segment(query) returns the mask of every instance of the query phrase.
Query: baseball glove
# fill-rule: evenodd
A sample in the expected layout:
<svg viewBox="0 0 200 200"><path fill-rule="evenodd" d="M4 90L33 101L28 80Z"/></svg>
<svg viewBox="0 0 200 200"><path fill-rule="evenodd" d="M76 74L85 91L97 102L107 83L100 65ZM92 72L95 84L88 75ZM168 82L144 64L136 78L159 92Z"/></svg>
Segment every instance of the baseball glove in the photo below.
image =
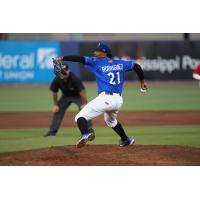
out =
<svg viewBox="0 0 200 200"><path fill-rule="evenodd" d="M54 73L54 74L62 79L66 78L68 70L67 71L68 65L63 65L61 61L57 61L57 60L53 58Z"/></svg>
<svg viewBox="0 0 200 200"><path fill-rule="evenodd" d="M61 78L64 78L64 75L62 73L63 67L62 62L55 60L57 59L51 58L53 59L54 73L55 75Z"/></svg>

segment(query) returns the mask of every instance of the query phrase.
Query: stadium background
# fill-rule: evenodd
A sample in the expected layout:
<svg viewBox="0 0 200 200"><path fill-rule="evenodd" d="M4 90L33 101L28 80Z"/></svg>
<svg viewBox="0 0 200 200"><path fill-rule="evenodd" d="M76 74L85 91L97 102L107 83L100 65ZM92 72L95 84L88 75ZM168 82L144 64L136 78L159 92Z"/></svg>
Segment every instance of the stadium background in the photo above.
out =
<svg viewBox="0 0 200 200"><path fill-rule="evenodd" d="M0 34L0 97L1 101L0 108L0 156L0 164L24 164L23 159L20 161L18 155L12 154L12 160L5 160L10 155L3 152L11 152L36 149L42 154L42 159L37 162L38 156L34 162L26 161L27 165L36 164L46 164L50 165L62 164L67 165L69 161L63 160L62 153L60 156L62 161L59 162L54 159L48 161L46 150L50 151L54 154L58 147L65 145L74 145L79 135L78 131L73 120L74 115L77 110L75 106L70 107L70 113L67 113L61 129L55 138L44 139L42 136L47 130L50 122L52 102L48 86L53 78L51 58L61 55L91 55L93 49L99 41L105 41L112 47L115 58L132 59L136 59L142 66L147 80L149 84L149 91L145 96L140 93L136 75L132 73L127 74L124 92L124 105L122 109L122 114L118 117L125 123L127 131L135 137L137 142L135 148L143 148L144 154L136 164L143 165L184 164L188 165L192 164L199 165L200 129L200 90L196 81L192 80L192 73L195 66L200 63L200 34L186 34L178 33L169 34L165 33L159 34L120 34L116 33L104 34L79 33L77 34L70 33L66 34ZM94 82L94 77L84 68L78 64L74 63L70 63L70 69L78 75L85 83L89 100L93 99L96 94L96 86ZM100 118L95 121L98 137L93 144L116 144L117 137L112 132L109 128L102 128L104 125ZM151 150L156 150L161 152L160 157L162 158L167 154L168 161L148 159L141 161L141 158L148 157L144 148L150 148L150 145L158 145ZM78 162L71 162L76 165L87 164L106 165L113 164L108 162L98 163L83 162L81 156ZM179 158L172 158L170 155L178 152L183 156L181 161ZM116 163L128 165L135 162L118 162ZM179 148L184 146L184 149L172 150L176 144ZM163 145L168 145L171 147L167 152ZM117 152L115 148L111 154L116 157L113 152ZM84 157L88 153L86 148ZM25 158L32 157L26 154ZM191 160L191 152L193 155L193 160Z"/></svg>

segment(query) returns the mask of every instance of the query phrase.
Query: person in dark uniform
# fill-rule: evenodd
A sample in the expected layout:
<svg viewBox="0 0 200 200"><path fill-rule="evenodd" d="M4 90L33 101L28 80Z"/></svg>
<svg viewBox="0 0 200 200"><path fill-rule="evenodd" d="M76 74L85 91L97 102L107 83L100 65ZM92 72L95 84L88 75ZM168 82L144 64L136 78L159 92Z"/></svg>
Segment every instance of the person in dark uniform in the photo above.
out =
<svg viewBox="0 0 200 200"><path fill-rule="evenodd" d="M53 103L53 117L51 125L49 130L44 136L46 137L51 136L55 136L59 128L63 118L66 111L72 103L75 103L78 107L79 111L87 104L87 100L85 88L83 84L79 78L72 72L69 70L69 66L67 64L63 64L61 73L56 74L56 76L52 82L50 86L50 90L52 91ZM91 132L95 132L92 128L92 123L90 120L88 123ZM61 90L62 94L58 101L58 91Z"/></svg>

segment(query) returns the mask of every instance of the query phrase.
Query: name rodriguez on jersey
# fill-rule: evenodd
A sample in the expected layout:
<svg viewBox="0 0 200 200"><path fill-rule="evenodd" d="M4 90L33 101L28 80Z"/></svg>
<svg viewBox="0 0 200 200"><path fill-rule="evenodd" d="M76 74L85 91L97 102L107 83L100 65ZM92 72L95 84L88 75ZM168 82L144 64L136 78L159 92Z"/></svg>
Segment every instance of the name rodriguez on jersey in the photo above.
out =
<svg viewBox="0 0 200 200"><path fill-rule="evenodd" d="M100 67L102 68L102 72L116 71L123 71L123 64L116 64L118 65L104 66Z"/></svg>

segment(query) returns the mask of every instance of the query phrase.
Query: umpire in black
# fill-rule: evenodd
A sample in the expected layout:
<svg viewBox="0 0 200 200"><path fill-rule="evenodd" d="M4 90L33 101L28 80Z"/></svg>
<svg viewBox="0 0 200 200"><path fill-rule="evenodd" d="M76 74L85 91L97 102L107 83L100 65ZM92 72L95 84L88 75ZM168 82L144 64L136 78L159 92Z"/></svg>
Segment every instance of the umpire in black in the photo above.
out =
<svg viewBox="0 0 200 200"><path fill-rule="evenodd" d="M53 117L51 125L49 131L44 136L46 137L51 136L55 136L59 128L65 113L65 112L72 103L75 103L78 107L79 111L80 110L87 104L87 100L85 88L83 84L79 78L72 72L69 70L69 66L66 64L62 64L62 69L60 73L56 73L56 76L52 82L50 86L50 90L52 91L53 103ZM90 128L90 131L93 132L92 126L92 122L90 121L89 120L88 124ZM58 91L61 90L62 94L58 101Z"/></svg>

